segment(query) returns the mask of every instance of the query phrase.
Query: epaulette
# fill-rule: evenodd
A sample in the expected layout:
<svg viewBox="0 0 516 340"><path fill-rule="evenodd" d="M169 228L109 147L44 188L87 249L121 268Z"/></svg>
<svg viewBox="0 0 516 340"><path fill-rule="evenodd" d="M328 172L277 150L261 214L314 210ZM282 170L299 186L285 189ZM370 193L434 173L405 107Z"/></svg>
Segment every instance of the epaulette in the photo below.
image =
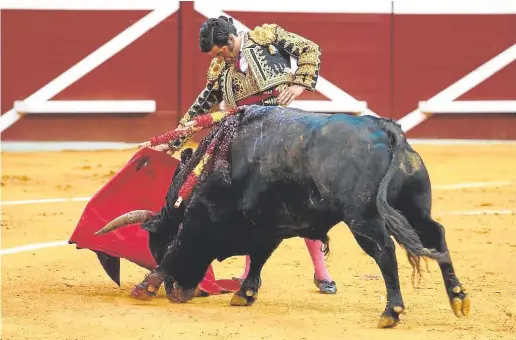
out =
<svg viewBox="0 0 516 340"><path fill-rule="evenodd" d="M226 65L224 59L220 58L213 58L207 73L207 78L208 82L212 83L216 81L221 75Z"/></svg>
<svg viewBox="0 0 516 340"><path fill-rule="evenodd" d="M276 39L276 30L279 25L273 24L263 24L262 26L258 26L248 33L249 38L253 40L256 43L260 45L267 45L273 43Z"/></svg>

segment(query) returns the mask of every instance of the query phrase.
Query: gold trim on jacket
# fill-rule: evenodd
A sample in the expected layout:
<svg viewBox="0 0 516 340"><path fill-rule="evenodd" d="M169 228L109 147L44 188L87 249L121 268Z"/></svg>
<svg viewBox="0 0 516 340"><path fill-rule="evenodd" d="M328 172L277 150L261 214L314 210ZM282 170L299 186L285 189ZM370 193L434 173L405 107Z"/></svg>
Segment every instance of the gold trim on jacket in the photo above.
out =
<svg viewBox="0 0 516 340"><path fill-rule="evenodd" d="M229 64L219 58L213 58L207 73L207 83L185 115L180 120L181 126L187 123L192 117L210 112L217 104L224 100L229 108L235 108L238 101L259 93L270 92L275 88L280 91L293 84L300 85L311 91L315 91L320 68L320 58L321 52L319 46L313 42L294 33L288 32L278 25L274 24L265 24L254 28L244 36L242 52L247 60L249 66L246 74L235 69L234 64ZM297 58L298 67L295 74L291 74L289 55ZM277 105L277 98L270 98L262 102L265 105ZM180 147L189 139L184 139L175 145L175 149Z"/></svg>
<svg viewBox="0 0 516 340"><path fill-rule="evenodd" d="M320 61L321 51L318 45L311 41L294 33L286 31L282 27L275 24L265 24L256 28L248 33L250 39L254 41L257 45L265 46L273 44L279 46L289 54L298 59L298 68L295 73L292 83L306 87L309 91L315 91L315 89L320 69Z"/></svg>

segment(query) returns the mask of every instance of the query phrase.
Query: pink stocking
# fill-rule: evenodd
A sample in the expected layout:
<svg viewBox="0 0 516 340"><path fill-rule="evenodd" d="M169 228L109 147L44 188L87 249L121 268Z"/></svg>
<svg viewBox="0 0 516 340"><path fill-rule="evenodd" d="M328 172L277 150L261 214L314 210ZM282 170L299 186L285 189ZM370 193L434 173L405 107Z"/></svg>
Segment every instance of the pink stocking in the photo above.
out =
<svg viewBox="0 0 516 340"><path fill-rule="evenodd" d="M322 243L321 241L317 240L304 239L312 260L314 268L315 274L316 279L321 280L327 280L331 282L332 280L327 270L324 257L324 253L321 251Z"/></svg>
<svg viewBox="0 0 516 340"><path fill-rule="evenodd" d="M243 280L246 278L249 272L250 268L250 258L248 254L246 257L246 263L244 273L241 275L240 279Z"/></svg>

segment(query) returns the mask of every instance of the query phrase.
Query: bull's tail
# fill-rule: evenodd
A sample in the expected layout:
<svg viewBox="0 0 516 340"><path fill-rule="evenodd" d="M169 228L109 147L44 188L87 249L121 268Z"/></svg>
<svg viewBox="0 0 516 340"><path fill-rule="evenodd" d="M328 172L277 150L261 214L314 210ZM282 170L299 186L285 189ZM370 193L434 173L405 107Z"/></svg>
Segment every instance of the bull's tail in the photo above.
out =
<svg viewBox="0 0 516 340"><path fill-rule="evenodd" d="M327 235L325 235L321 241L322 242L322 246L321 250L325 256L328 256L330 252L330 237Z"/></svg>
<svg viewBox="0 0 516 340"><path fill-rule="evenodd" d="M385 121L382 130L386 132L390 139L390 148L392 151L392 159L385 175L380 183L379 189L377 194L376 203L379 214L386 221L386 227L389 232L395 239L407 252L410 264L413 268L412 283L421 276L421 258L429 258L437 260L444 260L448 258L446 254L438 252L434 249L428 249L424 247L418 235L403 215L388 204L387 197L389 185L400 166L403 159L404 148L403 147L405 139L396 123L389 121Z"/></svg>

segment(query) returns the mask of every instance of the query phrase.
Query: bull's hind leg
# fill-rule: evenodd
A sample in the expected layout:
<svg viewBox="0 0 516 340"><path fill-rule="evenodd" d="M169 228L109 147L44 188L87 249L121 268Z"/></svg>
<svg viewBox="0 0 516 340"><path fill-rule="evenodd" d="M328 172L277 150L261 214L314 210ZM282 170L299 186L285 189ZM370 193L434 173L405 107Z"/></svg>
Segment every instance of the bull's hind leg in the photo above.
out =
<svg viewBox="0 0 516 340"><path fill-rule="evenodd" d="M419 171L405 183L404 187L398 199L397 205L402 211L405 216L412 227L417 232L424 247L437 250L437 251L448 255L444 258L437 261L441 270L449 300L454 313L458 317L468 316L470 312L470 298L465 292L464 288L459 281L456 275L445 238L445 230L443 226L432 219L431 214L432 197L431 192L430 181L426 170Z"/></svg>
<svg viewBox="0 0 516 340"><path fill-rule="evenodd" d="M230 302L230 305L235 306L250 306L255 302L258 296L258 292L261 285L261 271L264 265L273 252L280 244L282 240L272 240L265 243L260 243L260 249L254 249L250 256L250 267L248 275L242 283L239 290L233 296Z"/></svg>
<svg viewBox="0 0 516 340"><path fill-rule="evenodd" d="M350 228L355 238L362 249L375 260L381 271L385 283L387 294L387 304L385 309L380 318L378 325L379 328L388 328L395 327L400 321L399 316L403 311L405 307L403 301L399 281L398 268L395 251L395 244L389 236L385 227L385 222L378 218L363 220L355 220L351 223Z"/></svg>
<svg viewBox="0 0 516 340"><path fill-rule="evenodd" d="M414 210L407 216L411 225L417 232L422 242L423 246L430 249L435 249L440 252L448 254L447 259L437 260L443 277L444 283L453 312L458 318L468 316L470 312L471 299L466 293L466 289L460 282L456 275L455 270L449 252L445 238L445 231L443 226L432 219L430 215L420 210Z"/></svg>

